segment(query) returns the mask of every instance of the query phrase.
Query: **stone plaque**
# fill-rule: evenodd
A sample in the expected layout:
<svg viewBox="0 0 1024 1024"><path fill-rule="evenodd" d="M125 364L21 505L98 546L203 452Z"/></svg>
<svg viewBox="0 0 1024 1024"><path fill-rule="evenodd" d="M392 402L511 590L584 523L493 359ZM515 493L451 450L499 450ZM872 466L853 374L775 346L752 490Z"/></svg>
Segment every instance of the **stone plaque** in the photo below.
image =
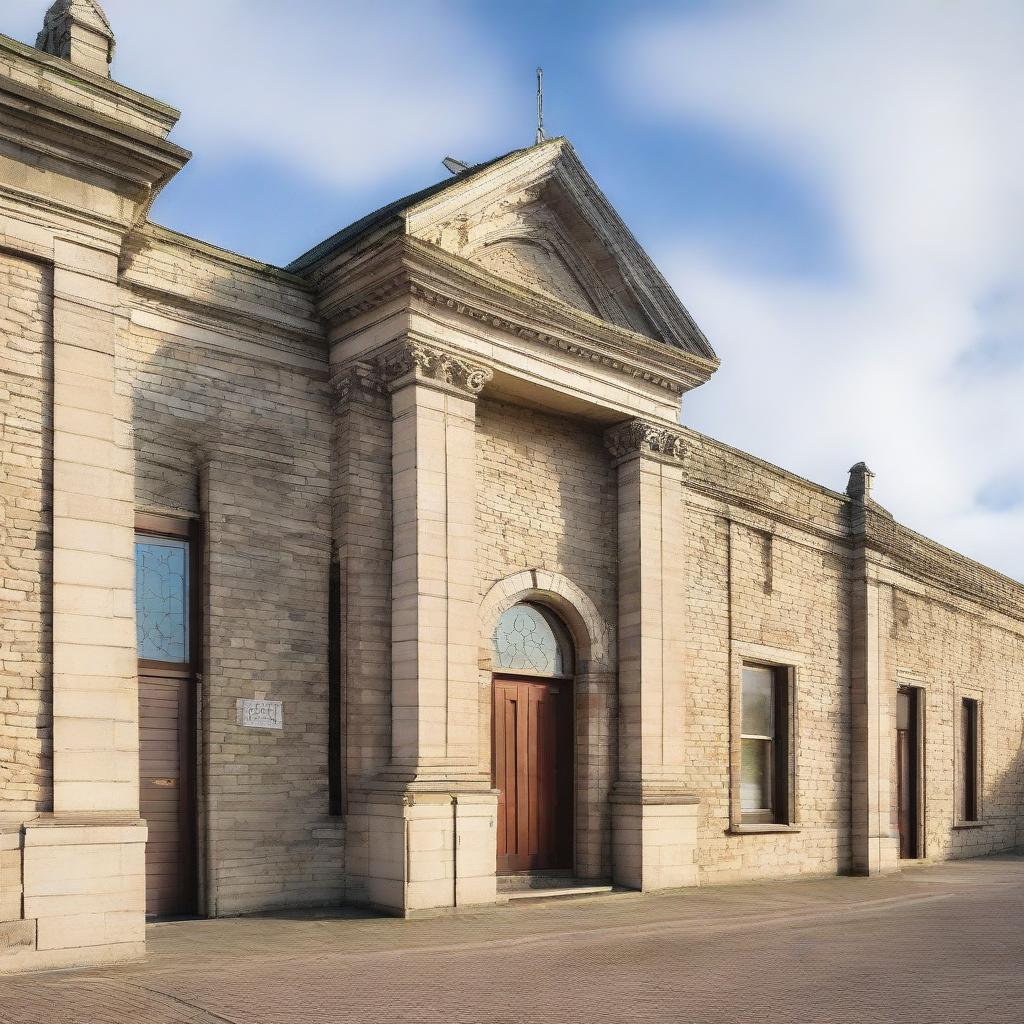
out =
<svg viewBox="0 0 1024 1024"><path fill-rule="evenodd" d="M237 721L240 726L251 728L278 729L283 729L283 705L281 701L269 700L237 699Z"/></svg>

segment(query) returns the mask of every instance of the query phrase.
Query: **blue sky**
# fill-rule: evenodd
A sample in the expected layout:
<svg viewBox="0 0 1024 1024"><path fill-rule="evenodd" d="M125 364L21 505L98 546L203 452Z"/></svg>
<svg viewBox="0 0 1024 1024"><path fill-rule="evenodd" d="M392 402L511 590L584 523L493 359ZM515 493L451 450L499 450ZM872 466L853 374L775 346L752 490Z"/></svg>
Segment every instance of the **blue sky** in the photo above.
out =
<svg viewBox="0 0 1024 1024"><path fill-rule="evenodd" d="M106 0L104 5L119 40L114 76L185 111L173 138L196 153L193 162L156 202L155 221L279 265L365 212L444 176L442 156L480 161L533 140L535 65L545 66L547 131L566 136L708 335L724 364L714 379L684 402L683 422L841 491L849 465L864 458L878 474L875 496L909 526L1024 580L1024 105L1024 6L1015 0L834 0L675 0L530 0L513 4L497 0ZM29 42L41 22L45 0L4 4L3 31Z"/></svg>

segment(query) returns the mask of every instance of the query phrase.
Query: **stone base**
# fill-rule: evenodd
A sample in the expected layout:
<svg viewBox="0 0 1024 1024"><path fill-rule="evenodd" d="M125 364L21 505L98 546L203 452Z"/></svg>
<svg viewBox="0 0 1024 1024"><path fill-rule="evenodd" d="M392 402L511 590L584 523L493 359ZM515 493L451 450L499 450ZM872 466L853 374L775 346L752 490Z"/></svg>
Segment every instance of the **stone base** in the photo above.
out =
<svg viewBox="0 0 1024 1024"><path fill-rule="evenodd" d="M138 820L81 821L48 817L28 822L16 833L6 832L0 839L0 891L3 905L9 912L16 898L20 901L19 916L0 923L0 973L131 960L143 956L145 949L145 823ZM19 869L15 879L15 858Z"/></svg>
<svg viewBox="0 0 1024 1024"><path fill-rule="evenodd" d="M496 879L496 840L497 794L489 790L464 792L440 791L367 792L352 802L349 823L347 900L400 916L497 902Z"/></svg>
<svg viewBox="0 0 1024 1024"><path fill-rule="evenodd" d="M618 885L645 892L698 885L698 873L696 860L699 805L697 798L690 794L645 796L635 793L618 793L612 796L612 825L613 881Z"/></svg>
<svg viewBox="0 0 1024 1024"><path fill-rule="evenodd" d="M864 876L875 876L895 873L900 871L899 843L898 836L887 835L864 838L858 840L855 836L853 846L852 870L854 874Z"/></svg>

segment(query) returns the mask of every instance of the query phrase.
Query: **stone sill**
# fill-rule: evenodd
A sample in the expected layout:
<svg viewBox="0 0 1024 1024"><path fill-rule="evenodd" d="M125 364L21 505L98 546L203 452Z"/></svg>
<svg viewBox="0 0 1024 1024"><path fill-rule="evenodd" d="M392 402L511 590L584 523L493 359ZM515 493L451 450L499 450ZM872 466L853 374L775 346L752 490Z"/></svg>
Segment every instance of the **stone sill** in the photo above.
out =
<svg viewBox="0 0 1024 1024"><path fill-rule="evenodd" d="M952 825L953 830L962 830L977 829L985 827L988 823L982 820L975 821L969 821L957 822Z"/></svg>
<svg viewBox="0 0 1024 1024"><path fill-rule="evenodd" d="M762 834L796 834L802 831L801 826L776 823L754 824L732 824L727 831L728 834L739 835Z"/></svg>

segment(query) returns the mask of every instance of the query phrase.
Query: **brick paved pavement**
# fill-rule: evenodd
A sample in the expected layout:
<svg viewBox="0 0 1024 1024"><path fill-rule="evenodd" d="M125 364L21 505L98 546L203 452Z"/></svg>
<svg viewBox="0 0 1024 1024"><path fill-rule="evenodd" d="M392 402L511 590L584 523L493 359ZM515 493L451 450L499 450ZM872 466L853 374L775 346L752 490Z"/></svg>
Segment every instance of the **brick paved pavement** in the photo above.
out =
<svg viewBox="0 0 1024 1024"><path fill-rule="evenodd" d="M993 1024L1024 1021L1024 858L1004 857L907 870L899 877L880 879L827 879L699 889L658 896L623 895L567 902L521 903L457 917L404 922L360 915L291 915L157 925L150 930L150 956L140 964L0 979L0 1024L257 1024L399 1022L633 1022L873 1024Z"/></svg>

